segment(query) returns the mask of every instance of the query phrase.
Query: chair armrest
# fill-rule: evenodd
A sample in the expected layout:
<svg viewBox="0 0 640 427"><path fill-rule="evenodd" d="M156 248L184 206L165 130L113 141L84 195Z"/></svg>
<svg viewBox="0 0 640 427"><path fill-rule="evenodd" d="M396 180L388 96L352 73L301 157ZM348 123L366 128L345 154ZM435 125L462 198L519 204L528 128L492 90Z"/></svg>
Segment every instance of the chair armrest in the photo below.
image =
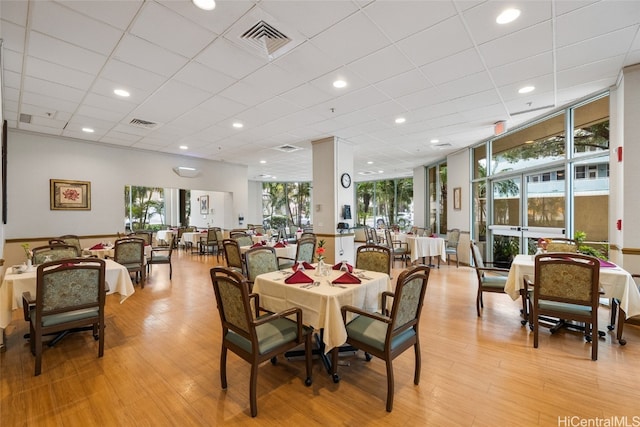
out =
<svg viewBox="0 0 640 427"><path fill-rule="evenodd" d="M296 260L294 258L284 257L279 256L278 258L277 256L277 261L278 267L280 267L282 263L281 264L281 260L285 260L293 262L295 264L296 264Z"/></svg>
<svg viewBox="0 0 640 427"><path fill-rule="evenodd" d="M23 312L25 321L30 321L30 309L34 306L36 302L34 298L33 299L30 293L31 292L25 291L27 292L23 292L22 296L23 304Z"/></svg>
<svg viewBox="0 0 640 427"><path fill-rule="evenodd" d="M259 315L261 309L259 301L259 294L255 293L251 293L250 295L249 293L249 299L250 303L253 299L254 301L254 305L256 319ZM264 311L268 312L267 310Z"/></svg>
<svg viewBox="0 0 640 427"><path fill-rule="evenodd" d="M397 246L401 248L404 246L407 251L408 251L408 243L399 241L393 241L393 246Z"/></svg>
<svg viewBox="0 0 640 427"><path fill-rule="evenodd" d="M485 268L476 267L477 270L481 272L485 272L504 273L509 273L509 269L502 268L498 268L484 267Z"/></svg>
<svg viewBox="0 0 640 427"><path fill-rule="evenodd" d="M391 323L391 319L387 316L381 314L369 312L353 306L342 306L341 309L343 320L346 325L346 313L349 312L367 317L387 323Z"/></svg>
<svg viewBox="0 0 640 427"><path fill-rule="evenodd" d="M302 316L302 310L297 307L293 307L277 313L272 313L259 319L257 319L253 322L254 326L258 326L262 324L267 323L276 319L281 318L285 318L290 316L295 315L296 319L297 327L297 341L302 342L303 331Z"/></svg>
<svg viewBox="0 0 640 427"><path fill-rule="evenodd" d="M387 291L383 291L381 295L381 311L384 315L389 316L389 313L387 307L386 301L387 297L391 298L395 298L395 293Z"/></svg>

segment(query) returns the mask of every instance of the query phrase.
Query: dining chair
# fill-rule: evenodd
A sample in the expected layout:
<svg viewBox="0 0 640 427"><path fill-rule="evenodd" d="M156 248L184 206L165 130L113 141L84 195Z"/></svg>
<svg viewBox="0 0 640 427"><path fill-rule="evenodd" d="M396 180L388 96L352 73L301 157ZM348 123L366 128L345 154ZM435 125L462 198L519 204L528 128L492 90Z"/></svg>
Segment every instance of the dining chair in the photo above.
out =
<svg viewBox="0 0 640 427"><path fill-rule="evenodd" d="M509 271L510 270L502 268L486 267L482 254L476 242L472 240L470 246L478 283L477 295L476 300L477 316L481 318L481 307L484 308L483 299L484 292L499 293L505 293L504 289ZM527 303L526 298L523 298L523 324L526 324L526 319Z"/></svg>
<svg viewBox="0 0 640 427"><path fill-rule="evenodd" d="M142 230L137 230L132 233L130 233L127 237L139 238L144 240L144 244L147 245L151 245L153 241L153 233L152 231Z"/></svg>
<svg viewBox="0 0 640 427"><path fill-rule="evenodd" d="M553 253L535 255L534 277L533 282L528 276L524 276L525 292L532 286L533 290L531 313L534 337L533 344L534 348L538 348L539 334L539 316L547 316L585 323L585 340L591 343L591 360L597 360L598 342L598 312L600 293L599 276L600 264L597 258L581 254Z"/></svg>
<svg viewBox="0 0 640 427"><path fill-rule="evenodd" d="M61 259L76 258L80 256L80 254L76 246L65 244L55 244L51 245L37 247L32 249L32 261L35 266L46 262L57 261Z"/></svg>
<svg viewBox="0 0 640 427"><path fill-rule="evenodd" d="M301 262L313 263L315 252L317 242L315 236L311 237L307 237L299 240L297 245L295 258L283 257L278 257L278 261L279 269L284 269L293 267L294 264Z"/></svg>
<svg viewBox="0 0 640 427"><path fill-rule="evenodd" d="M201 240L200 245L201 245L200 252L203 254L212 254L212 255L216 252L217 248L217 240L216 229L212 227L207 229L207 233L206 238Z"/></svg>
<svg viewBox="0 0 640 427"><path fill-rule="evenodd" d="M238 242L239 246L251 246L253 245L253 241L250 235L245 234L243 235L236 235L236 237L232 237L232 239L236 240Z"/></svg>
<svg viewBox="0 0 640 427"><path fill-rule="evenodd" d="M145 241L141 238L124 238L115 241L114 252L114 261L126 267L129 273L135 273L136 282L140 283L142 288L144 288L146 277L145 255L144 252Z"/></svg>
<svg viewBox="0 0 640 427"><path fill-rule="evenodd" d="M236 272L243 275L245 271L245 267L238 242L233 239L223 239L223 245L224 251L227 264L227 267Z"/></svg>
<svg viewBox="0 0 640 427"><path fill-rule="evenodd" d="M626 319L626 314L622 308L619 300L614 298L611 302L612 321L611 324L614 325L616 321L615 316L617 312L617 324L616 337L620 345L626 345L626 340L622 338L625 323L629 322L637 324L640 320L640 316L637 316ZM639 290L640 292L640 274L630 274Z"/></svg>
<svg viewBox="0 0 640 427"><path fill-rule="evenodd" d="M168 242L167 241L167 246L161 246L152 248L150 257L147 261L147 272L150 273L152 265L163 264L169 264L169 279L172 280L172 266L171 259L174 246L173 243L175 236L171 235Z"/></svg>
<svg viewBox="0 0 640 427"><path fill-rule="evenodd" d="M389 229L385 229L385 238L386 246L391 250L392 262L399 258L406 265L408 265L409 257L410 253L407 242L402 242L398 240L393 240L391 232Z"/></svg>
<svg viewBox="0 0 640 427"><path fill-rule="evenodd" d="M58 237L58 240L62 240L65 244L75 246L77 249L79 255L82 254L82 248L79 237L76 235L67 234L62 236Z"/></svg>
<svg viewBox="0 0 640 427"><path fill-rule="evenodd" d="M245 278L236 272L224 267L213 267L210 273L222 327L222 345L220 357L220 375L222 389L227 390L226 362L228 349L251 364L249 401L251 417L257 416L257 379L259 365L269 359L274 366L277 362L277 356L304 343L306 375L305 385L309 387L312 383L312 345L311 337L314 329L303 325L301 308L290 308L277 313L269 312L260 306L258 294L250 293Z"/></svg>
<svg viewBox="0 0 640 427"><path fill-rule="evenodd" d="M261 274L276 271L278 271L278 259L274 248L267 246L259 246L261 247L251 248L245 252L246 276L251 290L256 277Z"/></svg>
<svg viewBox="0 0 640 427"><path fill-rule="evenodd" d="M456 267L459 268L458 245L459 245L460 229L454 228L448 232L445 244L445 252L447 259L447 265L449 265L451 256L455 254L456 262Z"/></svg>
<svg viewBox="0 0 640 427"><path fill-rule="evenodd" d="M358 247L356 254L356 263L355 267L359 269L384 273L390 275L391 271L391 250L387 247L376 245L365 245Z"/></svg>
<svg viewBox="0 0 640 427"><path fill-rule="evenodd" d="M231 230L229 233L229 237L232 239L243 236L248 236L247 232L246 230L242 230L234 229L236 230Z"/></svg>
<svg viewBox="0 0 640 427"><path fill-rule="evenodd" d="M559 252L578 253L578 247L576 242L574 239L553 237L554 238L545 238L547 244L546 248L547 252Z"/></svg>
<svg viewBox="0 0 640 427"><path fill-rule="evenodd" d="M353 306L344 306L340 308L347 333L347 344L364 351L368 362L373 355L386 362L387 388L386 411L391 412L393 407L394 393L394 381L393 360L413 346L415 358L414 384L419 385L421 366L420 341L419 329L420 317L430 271L429 266L419 265L403 271L398 278L395 292L384 291L381 296L381 307L387 307L387 300L392 300L391 312L387 314L369 312ZM337 371L338 367L338 348L333 348L332 353L332 373L334 382L340 381ZM347 314L353 320L347 321Z"/></svg>
<svg viewBox="0 0 640 427"><path fill-rule="evenodd" d="M77 328L89 326L93 329L94 338L98 341L98 357L102 357L104 353L104 314L105 292L105 261L95 258L71 258L46 263L38 266L37 273L37 282L35 299L27 292L23 293L23 301L28 305L33 305L29 315L30 331L30 343L31 351L35 357L35 376L41 375L42 355L43 351L42 344L42 336L62 332L71 331Z"/></svg>

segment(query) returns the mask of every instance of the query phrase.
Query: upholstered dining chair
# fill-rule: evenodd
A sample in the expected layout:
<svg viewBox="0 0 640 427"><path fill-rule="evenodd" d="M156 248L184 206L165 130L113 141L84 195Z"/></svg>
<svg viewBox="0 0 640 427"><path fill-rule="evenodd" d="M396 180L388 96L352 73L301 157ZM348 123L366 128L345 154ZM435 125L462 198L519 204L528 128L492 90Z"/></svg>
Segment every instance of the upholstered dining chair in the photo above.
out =
<svg viewBox="0 0 640 427"><path fill-rule="evenodd" d="M200 252L203 254L212 254L216 253L218 247L217 243L217 239L216 228L212 227L207 229L207 233L206 238L201 240L200 245L201 245Z"/></svg>
<svg viewBox="0 0 640 427"><path fill-rule="evenodd" d="M172 280L172 265L171 260L172 254L174 247L173 241L175 237L172 234L167 243L167 246L161 246L152 248L150 257L147 261L147 270L150 274L152 265L163 264L169 264L169 279Z"/></svg>
<svg viewBox="0 0 640 427"><path fill-rule="evenodd" d="M445 246L445 252L447 260L447 264L449 265L451 256L454 255L456 260L456 267L459 268L458 245L459 245L460 229L455 228L448 231Z"/></svg>
<svg viewBox="0 0 640 427"><path fill-rule="evenodd" d="M638 324L640 321L640 316L631 317L630 319L626 319L626 315L620 304L619 300L614 298L611 302L612 320L611 325L615 324L616 320L615 316L617 312L617 328L616 333L617 339L620 345L626 345L626 340L622 337L624 328L624 324L629 321ZM640 274L631 274L631 276L638 287L640 291Z"/></svg>
<svg viewBox="0 0 640 427"><path fill-rule="evenodd" d="M46 263L38 265L36 295L33 299L28 291L23 294L23 301L33 307L29 314L31 350L35 357L35 376L40 375L41 371L43 349L42 344L43 336L71 330L87 326L92 326L94 338L99 341L98 348L98 357L102 357L104 353L104 314L105 292L105 261L95 258L71 258Z"/></svg>
<svg viewBox="0 0 640 427"><path fill-rule="evenodd" d="M279 269L283 269L290 268L296 263L301 262L313 263L315 252L317 242L316 241L315 237L308 237L299 239L297 246L295 259L287 257L278 257L278 261Z"/></svg>
<svg viewBox="0 0 640 427"><path fill-rule="evenodd" d="M355 267L359 269L384 273L390 275L391 271L391 250L387 247L376 245L365 245L358 247L356 254L356 263Z"/></svg>
<svg viewBox="0 0 640 427"><path fill-rule="evenodd" d="M58 237L58 240L62 240L65 244L74 246L77 248L78 254L79 255L83 254L82 253L82 248L79 237L76 235L67 234L69 235L65 235Z"/></svg>
<svg viewBox="0 0 640 427"><path fill-rule="evenodd" d="M481 318L481 310L484 306L483 301L483 295L485 292L498 293L505 293L504 289L509 271L508 269L500 268L487 267L484 262L481 251L475 241L471 241L470 246L478 283L478 287L476 300L477 316ZM523 298L523 316L526 316L527 303L525 298ZM522 322L526 323L526 319Z"/></svg>
<svg viewBox="0 0 640 427"><path fill-rule="evenodd" d="M228 268L244 276L245 271L245 267L238 242L233 239L223 239L223 246L226 260Z"/></svg>
<svg viewBox="0 0 640 427"><path fill-rule="evenodd" d="M551 238L546 238L547 244L546 248L547 252L559 252L578 253L578 247L575 240L566 238L560 238L555 237Z"/></svg>
<svg viewBox="0 0 640 427"><path fill-rule="evenodd" d="M80 255L76 246L65 244L55 244L51 245L37 247L32 249L32 261L35 266L46 262L57 261L62 259L75 258L79 257Z"/></svg>
<svg viewBox="0 0 640 427"><path fill-rule="evenodd" d="M392 235L390 229L386 228L385 230L385 241L386 245L391 251L392 257L392 261L399 259L406 265L408 264L410 252L408 246L407 242L402 242L398 240L393 240Z"/></svg>
<svg viewBox="0 0 640 427"><path fill-rule="evenodd" d="M278 270L278 261L275 250L274 248L267 246L259 246L261 247L251 248L245 252L246 276L251 290L255 279L258 275Z"/></svg>
<svg viewBox="0 0 640 427"><path fill-rule="evenodd" d="M534 338L533 343L534 348L538 348L539 334L539 316L548 316L561 319L572 320L585 323L585 339L591 343L591 360L597 360L598 342L598 311L600 292L599 278L600 264L597 258L581 254L553 253L535 255L534 280L524 277L525 293L532 285L533 291L531 314Z"/></svg>
<svg viewBox="0 0 640 427"><path fill-rule="evenodd" d="M141 284L141 288L144 288L146 277L145 255L144 252L145 240L138 238L123 238L115 241L114 252L114 261L126 267L129 273L135 273L136 281Z"/></svg>
<svg viewBox="0 0 640 427"><path fill-rule="evenodd" d="M147 245L151 245L153 242L153 233L152 231L142 230L138 230L129 234L127 237L139 238L144 240L144 244Z"/></svg>
<svg viewBox="0 0 640 427"><path fill-rule="evenodd" d="M250 385L250 412L252 417L257 416L257 378L259 365L268 359L275 365L277 356L304 343L306 375L305 385L310 386L312 382L312 351L311 338L313 330L302 323L302 310L298 308L290 308L277 313L269 312L260 306L258 294L252 294L243 276L225 267L213 267L210 272L222 326L222 346L220 358L220 375L222 389L227 390L226 364L228 349L251 364Z"/></svg>
<svg viewBox="0 0 640 427"><path fill-rule="evenodd" d="M240 247L241 246L251 246L253 245L253 241L250 235L245 234L243 235L236 235L236 236L232 238L237 241Z"/></svg>
<svg viewBox="0 0 640 427"><path fill-rule="evenodd" d="M393 407L394 391L394 383L393 360L405 351L413 347L415 356L414 384L419 385L421 366L420 343L419 329L420 317L430 271L429 267L422 265L417 265L402 272L398 278L395 292L382 292L381 307L387 307L387 300L392 300L390 315L368 312L354 306L344 306L340 308L347 332L347 344L364 351L366 355L372 355L386 361L387 388L386 411L391 412ZM340 380L337 373L339 349L335 347L332 351L332 371L334 383ZM347 313L355 315L352 320L347 322Z"/></svg>

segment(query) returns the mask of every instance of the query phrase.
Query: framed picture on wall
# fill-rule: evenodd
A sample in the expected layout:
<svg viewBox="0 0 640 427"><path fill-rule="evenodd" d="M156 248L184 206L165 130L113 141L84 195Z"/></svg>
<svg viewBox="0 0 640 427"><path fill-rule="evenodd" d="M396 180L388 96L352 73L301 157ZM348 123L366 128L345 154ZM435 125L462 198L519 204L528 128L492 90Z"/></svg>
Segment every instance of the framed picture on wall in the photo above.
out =
<svg viewBox="0 0 640 427"><path fill-rule="evenodd" d="M50 210L91 210L91 184L87 181L76 181L68 180L50 179Z"/></svg>
<svg viewBox="0 0 640 427"><path fill-rule="evenodd" d="M461 210L461 187L455 187L453 191L453 204L454 210Z"/></svg>
<svg viewBox="0 0 640 427"><path fill-rule="evenodd" d="M210 196L206 195L200 197L200 214L205 215L209 213L209 197Z"/></svg>

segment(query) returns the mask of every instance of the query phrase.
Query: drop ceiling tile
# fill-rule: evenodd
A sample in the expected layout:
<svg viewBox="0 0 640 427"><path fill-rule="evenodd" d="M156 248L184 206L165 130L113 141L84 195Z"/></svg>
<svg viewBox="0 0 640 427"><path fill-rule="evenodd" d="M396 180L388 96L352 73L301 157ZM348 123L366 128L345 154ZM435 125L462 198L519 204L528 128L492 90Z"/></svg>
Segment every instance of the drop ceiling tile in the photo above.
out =
<svg viewBox="0 0 640 427"><path fill-rule="evenodd" d="M133 97L137 96L135 89L141 89L145 91L153 91L160 87L166 80L166 78L153 72L146 70L116 59L111 59L105 66L100 75L102 77L112 82L116 83L121 87L130 91Z"/></svg>
<svg viewBox="0 0 640 427"><path fill-rule="evenodd" d="M492 68L551 51L553 47L552 33L552 27L550 22L546 22L532 27L529 27L516 33L485 43L479 46L479 50L488 68Z"/></svg>
<svg viewBox="0 0 640 427"><path fill-rule="evenodd" d="M22 73L23 61L23 56L19 53L8 49L4 49L2 53L3 53L3 61L4 69L12 71L18 73Z"/></svg>
<svg viewBox="0 0 640 427"><path fill-rule="evenodd" d="M246 104L241 103L222 96L215 96L217 97L210 98L198 106L198 110L209 112L209 117L219 120L225 119L234 115L248 108Z"/></svg>
<svg viewBox="0 0 640 427"><path fill-rule="evenodd" d="M3 49L6 49L22 53L24 52L25 31L25 27L4 20L0 20L0 36L3 41Z"/></svg>
<svg viewBox="0 0 640 427"><path fill-rule="evenodd" d="M421 70L428 80L437 85L485 70L484 64L481 61L476 49L468 49L421 67Z"/></svg>
<svg viewBox="0 0 640 427"><path fill-rule="evenodd" d="M189 61L185 57L172 52L133 35L126 34L121 41L114 53L114 58L130 64L142 69L167 77L173 75Z"/></svg>
<svg viewBox="0 0 640 427"><path fill-rule="evenodd" d="M20 111L21 113L47 118L51 118L61 120L60 118L56 117L56 111L55 111L37 106L24 103L22 103Z"/></svg>
<svg viewBox="0 0 640 427"><path fill-rule="evenodd" d="M326 91L318 89L316 86L309 84L303 84L278 96L302 108L307 108L321 103L333 97Z"/></svg>
<svg viewBox="0 0 640 427"><path fill-rule="evenodd" d="M557 72L557 81L558 89L562 89L568 87L587 83L591 80L597 80L604 79L609 81L609 85L614 85L624 60L624 56L620 56L585 64L577 67Z"/></svg>
<svg viewBox="0 0 640 427"><path fill-rule="evenodd" d="M554 69L553 56L551 52L541 54L529 57L525 59L493 68L490 71L494 81L498 87L519 82L525 82L539 76L552 73Z"/></svg>
<svg viewBox="0 0 640 427"><path fill-rule="evenodd" d="M108 56L117 44L121 36L121 31L103 23L86 17L60 3L48 1L31 2L31 31L36 31L100 54Z"/></svg>
<svg viewBox="0 0 640 427"><path fill-rule="evenodd" d="M200 89L213 94L217 93L235 83L238 80L196 62L190 62L173 77L178 81Z"/></svg>
<svg viewBox="0 0 640 427"><path fill-rule="evenodd" d="M129 25L144 2L143 0L112 0L108 1L65 1L63 6L74 10L82 14L121 30L125 30Z"/></svg>
<svg viewBox="0 0 640 427"><path fill-rule="evenodd" d="M135 104L134 104L112 96L105 96L93 93L89 93L83 101L83 105L85 105L114 112L127 114L135 108Z"/></svg>
<svg viewBox="0 0 640 427"><path fill-rule="evenodd" d="M7 87L6 86L2 92L3 101L4 100L12 101L14 102L18 102L21 94L19 90L15 88Z"/></svg>
<svg viewBox="0 0 640 427"><path fill-rule="evenodd" d="M256 55L252 55L241 49L239 49L229 41L221 37L217 39L200 53L195 59L198 62L233 78L240 79L260 68L268 64L267 58L261 58Z"/></svg>
<svg viewBox="0 0 640 427"><path fill-rule="evenodd" d="M629 27L578 43L558 49L556 55L558 71L579 66L591 57L601 58L605 58L623 55L627 53L635 37L638 33L638 29L635 25L634 27Z"/></svg>
<svg viewBox="0 0 640 427"><path fill-rule="evenodd" d="M178 54L191 58L217 37L214 33L193 23L171 9L154 2L146 2L131 28L130 33L154 44ZM157 25L160 21L163 25Z"/></svg>
<svg viewBox="0 0 640 427"><path fill-rule="evenodd" d="M142 102L153 93L156 89L146 89L134 88L130 85L126 84L122 84L118 81L114 81L106 78L98 78L91 87L91 93L106 97L107 98L111 98L131 104L131 108L134 108L137 104ZM114 90L117 89L124 89L129 91L130 95L129 97L122 97L115 95Z"/></svg>
<svg viewBox="0 0 640 427"><path fill-rule="evenodd" d="M124 119L127 113L123 112L116 112L84 104L82 104L77 110L77 114L88 117L106 120L113 122L119 122Z"/></svg>
<svg viewBox="0 0 640 427"><path fill-rule="evenodd" d="M5 70L3 74L3 79L2 83L5 88L11 88L19 90L21 85L21 74L13 71Z"/></svg>
<svg viewBox="0 0 640 427"><path fill-rule="evenodd" d="M145 120L157 122L166 123L178 117L201 103L211 96L208 93L176 81L170 81L149 97L133 112Z"/></svg>
<svg viewBox="0 0 640 427"><path fill-rule="evenodd" d="M22 103L37 106L43 109L51 111L62 111L71 113L75 111L78 105L76 102L66 101L58 98L54 98L40 94L28 92L22 92L22 97L21 99ZM6 90L3 94L3 98L8 95Z"/></svg>
<svg viewBox="0 0 640 427"><path fill-rule="evenodd" d="M70 69L61 65L56 64L44 61L34 57L28 57L26 64L26 76L48 81L72 88L84 90L88 90L96 77L92 74Z"/></svg>
<svg viewBox="0 0 640 427"><path fill-rule="evenodd" d="M412 111L426 106L438 104L448 98L442 90L431 86L430 88L419 90L404 96L395 99L396 101L408 111Z"/></svg>
<svg viewBox="0 0 640 427"><path fill-rule="evenodd" d="M77 70L93 74L97 74L104 65L107 59L106 56L88 50L36 32L31 32L29 38L29 45L27 54L47 61Z"/></svg>
<svg viewBox="0 0 640 427"><path fill-rule="evenodd" d="M217 34L222 34L240 18L248 12L258 2L245 0L221 1L217 2L215 10L209 11L205 11L196 7L189 1L161 0L160 4L173 10L196 24Z"/></svg>
<svg viewBox="0 0 640 427"><path fill-rule="evenodd" d="M392 98L397 98L414 93L421 90L433 87L433 84L429 82L419 70L412 70L374 84L377 88Z"/></svg>
<svg viewBox="0 0 640 427"><path fill-rule="evenodd" d="M370 83L375 83L387 79L414 69L413 65L399 50L396 46L388 46L373 53L348 64L347 68L359 75L362 79Z"/></svg>
<svg viewBox="0 0 640 427"><path fill-rule="evenodd" d="M241 80L220 92L219 95L241 104L248 105L255 105L263 102L273 96L268 88L263 88L248 84L243 80Z"/></svg>
<svg viewBox="0 0 640 427"><path fill-rule="evenodd" d="M329 55L317 48L312 41L305 41L286 54L277 58L273 63L279 67L289 72L294 74L302 81L308 81L319 77L333 70L339 69L342 64Z"/></svg>
<svg viewBox="0 0 640 427"><path fill-rule="evenodd" d="M66 124L66 121L47 118L45 117L33 116L31 122L32 125L36 126L40 126L54 129L58 132L62 131Z"/></svg>
<svg viewBox="0 0 640 427"><path fill-rule="evenodd" d="M417 66L421 66L473 47L473 43L468 36L461 19L457 15L400 41L396 44L405 55ZM446 39L446 43L442 42Z"/></svg>
<svg viewBox="0 0 640 427"><path fill-rule="evenodd" d="M2 20L14 23L22 26L26 26L28 10L28 2L24 1L10 1L4 0L0 2L0 17L2 17Z"/></svg>
<svg viewBox="0 0 640 427"><path fill-rule="evenodd" d="M471 75L437 86L438 90L448 99L453 99L494 88L494 86L487 72L480 72L475 74Z"/></svg>

